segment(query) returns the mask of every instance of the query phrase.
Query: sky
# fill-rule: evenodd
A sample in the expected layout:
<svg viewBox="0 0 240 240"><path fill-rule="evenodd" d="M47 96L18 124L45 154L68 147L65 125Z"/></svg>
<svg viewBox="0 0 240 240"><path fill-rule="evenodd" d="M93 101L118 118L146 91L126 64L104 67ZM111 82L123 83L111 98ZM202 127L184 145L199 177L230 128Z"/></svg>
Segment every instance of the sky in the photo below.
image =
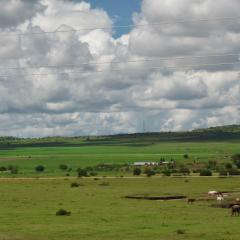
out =
<svg viewBox="0 0 240 240"><path fill-rule="evenodd" d="M95 135L140 132L178 131L240 123L240 84L239 73L240 27L239 14L240 4L239 0L138 0L123 0L119 1L107 0L91 0L87 1L67 0L0 0L0 124L0 136L33 137ZM131 27L117 28L118 25L134 25Z"/></svg>
<svg viewBox="0 0 240 240"><path fill-rule="evenodd" d="M114 21L116 25L129 25L133 24L133 21L132 16L134 12L139 12L140 10L141 4L141 0L123 0L117 1L119 0L90 0L86 1L86 2L90 3L93 8L101 8L105 10L108 14ZM115 35L113 36L118 37L119 37L123 34L124 34L128 33L130 29L128 28L124 28L122 29L117 29ZM76 0L76 2L80 2L82 1Z"/></svg>

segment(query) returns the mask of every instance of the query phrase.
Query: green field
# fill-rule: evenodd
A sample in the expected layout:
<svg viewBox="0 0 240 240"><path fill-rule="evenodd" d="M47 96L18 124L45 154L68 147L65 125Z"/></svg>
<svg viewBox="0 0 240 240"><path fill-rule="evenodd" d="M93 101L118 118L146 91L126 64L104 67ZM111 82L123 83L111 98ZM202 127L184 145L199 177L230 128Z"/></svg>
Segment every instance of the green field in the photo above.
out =
<svg viewBox="0 0 240 240"><path fill-rule="evenodd" d="M4 140L0 141L0 166L14 165L19 167L19 174L26 176L31 176L36 175L34 168L40 164L45 166L45 172L41 175L54 176L62 176L66 175L58 169L60 164L66 164L74 170L80 167L96 166L98 164L130 164L134 162L145 161L159 161L162 157L166 160L173 159L180 163L192 162L196 160L199 162L207 162L211 160L219 162L224 162L233 154L240 152L240 137L239 133L233 136L229 139L222 138L221 136L212 138L204 135L205 138L197 138L195 133L189 137L189 133L180 135L177 133L169 134L153 134L137 136L133 135L106 137L92 137L91 139L81 138L61 138ZM187 153L189 157L188 161L182 157ZM7 173L1 173L1 176L7 176ZM73 171L69 175L75 176ZM114 175L117 173L111 173Z"/></svg>
<svg viewBox="0 0 240 240"><path fill-rule="evenodd" d="M199 201L189 206L185 200L165 201L133 200L122 197L133 194L142 194L160 196L179 194L184 194L190 197L204 197L208 191L214 189L224 191L240 191L240 178L189 178L187 183L186 179L172 178L152 178L122 179L101 179L97 181L90 179L74 180L80 182L84 185L77 188L71 188L70 184L73 180L14 180L0 180L1 198L0 210L1 214L0 223L0 239L9 240L77 240L81 239L98 240L136 240L140 239L147 240L156 240L163 239L176 240L181 239L198 240L238 240L240 232L240 218L230 216L230 210L210 207L217 200L207 201ZM61 208L71 211L71 216L55 216L56 211ZM110 185L104 186L99 185L104 181ZM234 196L239 196L236 192Z"/></svg>
<svg viewBox="0 0 240 240"><path fill-rule="evenodd" d="M207 191L213 190L233 192L224 200L230 202L240 196L240 177L218 177L215 167L234 168L236 173L240 173L237 165L233 163L231 156L240 152L240 128L230 127L225 129L215 129L201 130L192 132L140 134L98 137L52 138L34 139L0 138L0 167L8 170L0 170L0 240L77 240L81 239L96 240L189 240L238 240L240 233L240 218L230 216L230 209L215 208L211 205L216 203L216 198L207 198ZM133 162L146 161L158 161L162 159L169 161L173 158L176 163L175 168L179 170L181 166L190 167L191 173L190 177L162 177L161 172L157 172L156 176L152 177L140 176L133 176L133 169L126 170ZM122 168L106 172L98 172L98 176L86 178L76 178L78 167L84 168L98 165L99 164L120 164ZM163 201L137 200L124 198L128 195L155 196L170 196L181 195L198 199L194 204L188 205L185 200ZM198 177L193 170L195 165L205 168L209 166L214 171L214 177ZM55 216L58 209L64 209L71 212L71 216ZM67 172L59 169L59 164L65 164L72 170ZM39 165L43 165L46 169L40 173L34 169ZM18 167L18 172L14 173L10 171L9 165ZM69 186L75 181L81 185L75 188ZM217 165L210 166L210 162Z"/></svg>

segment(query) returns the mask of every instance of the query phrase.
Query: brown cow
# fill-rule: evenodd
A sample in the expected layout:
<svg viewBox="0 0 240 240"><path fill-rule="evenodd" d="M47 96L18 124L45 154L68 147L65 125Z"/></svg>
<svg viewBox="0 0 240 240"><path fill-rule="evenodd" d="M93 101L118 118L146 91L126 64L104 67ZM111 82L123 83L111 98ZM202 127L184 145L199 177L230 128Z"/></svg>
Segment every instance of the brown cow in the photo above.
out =
<svg viewBox="0 0 240 240"><path fill-rule="evenodd" d="M232 216L239 216L240 214L240 205L233 205L232 208Z"/></svg>
<svg viewBox="0 0 240 240"><path fill-rule="evenodd" d="M192 198L188 198L187 201L188 204L192 204L197 200L193 198Z"/></svg>

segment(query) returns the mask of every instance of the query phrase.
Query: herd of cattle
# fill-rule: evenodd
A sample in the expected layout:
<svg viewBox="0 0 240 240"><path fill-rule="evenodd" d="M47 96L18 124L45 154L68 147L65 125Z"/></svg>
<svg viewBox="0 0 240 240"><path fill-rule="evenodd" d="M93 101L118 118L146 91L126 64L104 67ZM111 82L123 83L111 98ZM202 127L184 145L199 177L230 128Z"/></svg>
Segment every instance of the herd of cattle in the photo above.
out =
<svg viewBox="0 0 240 240"><path fill-rule="evenodd" d="M231 215L234 216L240 216L240 198L236 198L234 203L230 204L229 203L229 207L231 208ZM228 196L228 194L217 191L209 191L208 194L209 197L216 197L216 199L218 203L222 203L224 200L224 198ZM198 200L194 198L188 198L187 201L188 204L192 204L196 201Z"/></svg>

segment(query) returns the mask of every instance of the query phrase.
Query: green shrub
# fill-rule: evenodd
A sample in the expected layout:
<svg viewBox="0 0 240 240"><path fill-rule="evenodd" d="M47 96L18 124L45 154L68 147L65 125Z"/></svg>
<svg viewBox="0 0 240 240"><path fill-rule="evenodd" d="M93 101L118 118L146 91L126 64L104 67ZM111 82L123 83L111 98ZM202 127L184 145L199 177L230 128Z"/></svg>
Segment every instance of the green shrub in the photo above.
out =
<svg viewBox="0 0 240 240"><path fill-rule="evenodd" d="M90 172L89 175L93 177L98 175L98 173L96 172Z"/></svg>
<svg viewBox="0 0 240 240"><path fill-rule="evenodd" d="M233 167L231 163L226 163L225 166L226 169L232 169Z"/></svg>
<svg viewBox="0 0 240 240"><path fill-rule="evenodd" d="M155 175L156 174L154 170L152 169L147 168L144 173L148 176L146 177L150 177Z"/></svg>
<svg viewBox="0 0 240 240"><path fill-rule="evenodd" d="M179 169L179 173L182 173L184 175L190 175L190 171L188 167L184 166L181 166Z"/></svg>
<svg viewBox="0 0 240 240"><path fill-rule="evenodd" d="M78 177L88 177L88 173L86 169L79 168L77 169Z"/></svg>
<svg viewBox="0 0 240 240"><path fill-rule="evenodd" d="M183 158L184 156L184 159L188 159L189 157L189 155L188 154L184 154Z"/></svg>
<svg viewBox="0 0 240 240"><path fill-rule="evenodd" d="M231 158L234 164L239 168L240 168L240 153L236 154L235 153L232 157L231 155Z"/></svg>
<svg viewBox="0 0 240 240"><path fill-rule="evenodd" d="M219 176L227 176L228 175L228 171L225 169L221 169L219 172Z"/></svg>
<svg viewBox="0 0 240 240"><path fill-rule="evenodd" d="M185 230L180 229L175 232L180 235L185 234Z"/></svg>
<svg viewBox="0 0 240 240"><path fill-rule="evenodd" d="M18 174L18 167L17 166L13 166L10 170L10 173L13 174Z"/></svg>
<svg viewBox="0 0 240 240"><path fill-rule="evenodd" d="M44 166L40 165L39 165L35 167L35 171L38 172L44 172L45 168Z"/></svg>
<svg viewBox="0 0 240 240"><path fill-rule="evenodd" d="M7 168L5 166L1 166L0 169L0 171L7 171Z"/></svg>
<svg viewBox="0 0 240 240"><path fill-rule="evenodd" d="M60 164L59 167L59 169L64 171L68 170L68 166L64 164Z"/></svg>
<svg viewBox="0 0 240 240"><path fill-rule="evenodd" d="M103 182L98 185L100 186L107 186L111 185L107 182Z"/></svg>
<svg viewBox="0 0 240 240"><path fill-rule="evenodd" d="M212 176L212 171L209 169L201 169L199 173L200 173L200 176Z"/></svg>
<svg viewBox="0 0 240 240"><path fill-rule="evenodd" d="M76 182L72 182L71 185L72 188L79 187L79 183Z"/></svg>
<svg viewBox="0 0 240 240"><path fill-rule="evenodd" d="M240 175L240 171L238 169L234 168L230 169L228 169L228 171L229 175L234 176Z"/></svg>
<svg viewBox="0 0 240 240"><path fill-rule="evenodd" d="M71 212L63 209L59 209L56 213L57 216L70 216L71 214Z"/></svg>
<svg viewBox="0 0 240 240"><path fill-rule="evenodd" d="M162 172L163 175L166 176L171 176L172 172L170 169L164 169Z"/></svg>
<svg viewBox="0 0 240 240"><path fill-rule="evenodd" d="M139 168L135 168L133 171L133 175L137 176L141 175L141 169Z"/></svg>

